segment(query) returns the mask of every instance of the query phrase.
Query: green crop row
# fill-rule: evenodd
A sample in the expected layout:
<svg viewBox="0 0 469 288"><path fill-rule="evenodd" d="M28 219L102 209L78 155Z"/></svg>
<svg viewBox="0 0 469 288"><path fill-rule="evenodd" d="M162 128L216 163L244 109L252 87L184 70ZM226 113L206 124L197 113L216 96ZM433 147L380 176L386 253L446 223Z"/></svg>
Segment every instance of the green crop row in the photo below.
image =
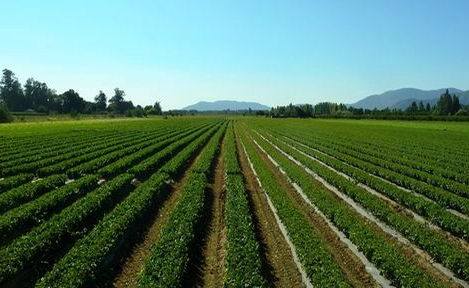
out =
<svg viewBox="0 0 469 288"><path fill-rule="evenodd" d="M310 175L305 172L304 169L294 164L287 158L264 141L259 137L252 133L252 137L256 139L272 158L276 160L291 179L301 187L308 197L330 220L340 230L349 238L368 259L378 267L385 277L392 281L393 285L409 287L440 287L441 285L430 276L403 255L396 246L391 243L382 235L376 232L357 214L348 209L346 205L337 200L330 191L315 182Z"/></svg>
<svg viewBox="0 0 469 288"><path fill-rule="evenodd" d="M125 137L118 137L111 139L100 145L96 145L94 142L91 148L87 150L85 154L69 159L38 169L37 172L38 176L43 177L44 175L48 175L65 172L69 169L75 167L80 164L97 158L103 155L108 155L116 150L120 151L130 146L137 146L142 148L149 145L151 140L162 135L167 131L163 129L157 133L156 133L137 138L133 135L125 135Z"/></svg>
<svg viewBox="0 0 469 288"><path fill-rule="evenodd" d="M433 174L410 167L396 162L396 156L390 157L386 150L386 153L382 153L369 149L365 149L361 147L348 145L343 143L331 143L325 147L327 147L348 155L376 166L407 176L412 179L418 180L429 185L446 190L447 191L463 197L469 197L469 186L463 183L460 183L451 179L446 178L436 174ZM426 170L431 170L431 168L423 168ZM422 163L420 166L424 166Z"/></svg>
<svg viewBox="0 0 469 288"><path fill-rule="evenodd" d="M243 179L242 175L228 174L226 177L226 193L225 216L225 221L227 229L227 239L225 265L226 274L224 280L224 287L267 287L266 281L262 276L262 266L259 252L260 248L254 232L254 226L245 192Z"/></svg>
<svg viewBox="0 0 469 288"><path fill-rule="evenodd" d="M243 177L238 163L236 145L232 123L229 128L225 142L226 186L226 193L224 217L226 225L227 237L225 265L225 270L224 287L267 287L267 283L263 276L259 244L256 238L253 221L245 189Z"/></svg>
<svg viewBox="0 0 469 288"><path fill-rule="evenodd" d="M99 179L96 175L88 175L43 195L29 202L10 210L5 213L0 215L0 235L6 235L0 239L0 246L2 246L16 237L28 231L33 227L42 223L48 219L50 215L59 211L71 203L97 187L97 183Z"/></svg>
<svg viewBox="0 0 469 288"><path fill-rule="evenodd" d="M138 164L129 169L128 172L134 174L138 178L145 177L150 174L154 171L156 167L159 167L165 164L167 160L177 155L177 153L190 143L198 138L207 131L214 126L213 123L212 125L201 128L191 134L186 136L178 141L166 144L168 146L164 149L153 155L147 158Z"/></svg>
<svg viewBox="0 0 469 288"><path fill-rule="evenodd" d="M469 240L469 221L453 214L435 202L427 200L412 193L408 193L392 184L369 175L367 172L345 163L333 157L317 152L312 149L306 148L287 138L286 141L298 149L330 166L339 171L351 177L357 181L363 183L400 204L414 211L424 217L432 223L436 224L456 236L464 239ZM349 158L341 158L349 164L353 160Z"/></svg>
<svg viewBox="0 0 469 288"><path fill-rule="evenodd" d="M247 152L247 156L253 164L256 173L261 183L263 188L272 201L277 211L279 217L285 226L289 236L296 250L303 268L313 285L320 287L351 287L351 285L335 260L327 249L325 245L320 239L319 233L298 209L291 200L278 182L278 180L256 150L251 142L247 140L246 136L242 134L242 142Z"/></svg>
<svg viewBox="0 0 469 288"><path fill-rule="evenodd" d="M182 134L186 131L177 131L173 132L169 132L165 135L157 137L151 137L142 142L138 138L138 142L134 144L131 142L121 149L101 156L67 170L67 175L71 178L76 178L89 173L97 173L97 171L101 169L108 176L114 173L120 169L122 165L129 165L127 160L136 162L138 161L133 159L141 159L149 153L156 151L165 145L180 138L180 134ZM187 130L192 132L192 129Z"/></svg>
<svg viewBox="0 0 469 288"><path fill-rule="evenodd" d="M29 268L33 265L38 265L44 261L44 257L60 248L63 241L70 241L74 238L79 238L84 229L89 223L95 221L115 204L115 201L130 189L130 182L134 175L126 174L122 174L99 188L91 192L53 216L47 221L36 227L26 234L14 240L7 246L0 250L0 285L5 281L13 277L25 269Z"/></svg>
<svg viewBox="0 0 469 288"><path fill-rule="evenodd" d="M241 170L238 162L238 158L236 156L236 152L232 151L236 151L236 146L234 130L233 123L230 123L229 129L228 130L226 134L226 143L227 157L225 157L225 169L227 174L240 174ZM233 156L227 154L235 153L233 158Z"/></svg>
<svg viewBox="0 0 469 288"><path fill-rule="evenodd" d="M219 153L220 149L220 142L226 133L225 132L227 128L227 123L225 123L216 133L213 140L208 143L205 148L205 152L201 154L200 158L194 165L192 169L193 173L202 173L209 177L209 175L212 171L213 165L215 164L213 160L215 156Z"/></svg>
<svg viewBox="0 0 469 288"><path fill-rule="evenodd" d="M71 151L70 143L74 143L80 145L98 139L98 135L94 134L88 135L86 134L73 137L68 137L62 134L51 137L34 137L34 140L23 145L20 143L15 142L11 153L7 155L2 151L2 157L0 157L1 165L0 163L0 168L9 167L26 163L38 161L46 157L51 157L59 155L58 151Z"/></svg>
<svg viewBox="0 0 469 288"><path fill-rule="evenodd" d="M189 175L182 190L181 196L171 213L167 222L164 227L158 240L154 245L142 271L140 272L137 286L142 287L181 287L184 276L191 258L191 249L193 248L196 235L200 225L205 207L205 193L207 182L207 177L211 173L210 169L213 165L215 157L218 152L221 138L224 133L226 125L222 125L215 134L207 145L198 159L189 172ZM184 161L177 160L173 159L174 163L183 166ZM212 134L212 131L208 131L203 135ZM186 147L187 152L194 149Z"/></svg>
<svg viewBox="0 0 469 288"><path fill-rule="evenodd" d="M207 180L206 175L194 173L189 176L186 183L183 188L181 197L172 211L168 220L161 233L160 237L153 247L150 256L146 261L144 268L139 275L137 287L181 287L184 273L186 272L188 264L190 260L191 248L195 239L197 223L202 219L205 200L205 191Z"/></svg>
<svg viewBox="0 0 469 288"><path fill-rule="evenodd" d="M1 172L3 176L14 175L20 173L36 173L37 170L60 162L84 155L91 151L95 150L94 145L90 147L89 142L78 144L71 143L66 140L61 141L68 142L68 146L67 146L60 150L52 151L50 157L39 152L38 155L33 156L25 160L29 161L20 165L17 161L14 163L10 163L8 167L2 168ZM92 142L97 146L109 142L109 139L101 139ZM24 161L24 159L20 159L19 161Z"/></svg>
<svg viewBox="0 0 469 288"><path fill-rule="evenodd" d="M389 170L353 156L347 150L336 147L332 149L321 149L322 152L340 159L347 159L347 163L372 174L383 178L398 185L416 192L425 196L448 208L454 209L469 216L469 199L453 194L442 189L420 181L408 176L400 174L399 172Z"/></svg>
<svg viewBox="0 0 469 288"><path fill-rule="evenodd" d="M148 180L129 195L123 202L119 204L94 227L91 232L77 242L69 252L60 260L55 264L52 270L47 273L36 285L36 287L82 287L86 284L96 279L97 275L95 274L108 258L117 252L117 248L121 242L126 238L132 237L132 231L137 230L137 228L145 218L149 209L153 207L159 196L166 188L166 181L170 178L165 174L156 174ZM118 177L124 177L126 182L130 181L131 175L124 174Z"/></svg>
<svg viewBox="0 0 469 288"><path fill-rule="evenodd" d="M55 175L30 183L23 185L8 191L0 194L0 214L5 212L24 203L34 199L42 194L58 187L64 185L67 178L65 174L58 174L60 175Z"/></svg>
<svg viewBox="0 0 469 288"><path fill-rule="evenodd" d="M15 188L21 185L31 181L34 177L34 174L28 173L23 173L17 175L5 178L0 181L0 194L10 189Z"/></svg>
<svg viewBox="0 0 469 288"><path fill-rule="evenodd" d="M190 162L191 158L196 155L196 152L200 150L207 142L210 138L217 130L221 130L220 125L218 125L212 128L211 128L194 140L189 143L185 148L185 149L172 157L171 161L170 161L165 164L160 168L160 172L169 174L174 178L180 175L187 167ZM177 148L172 151L177 151Z"/></svg>
<svg viewBox="0 0 469 288"><path fill-rule="evenodd" d="M463 248L447 240L445 236L423 224L414 221L413 217L396 211L392 208L382 199L369 193L362 188L320 164L283 144L278 142L274 143L287 153L315 172L324 179L364 207L378 218L387 224L393 227L403 235L426 251L438 262L442 263L464 279L469 279L469 253ZM269 146L266 150L273 151ZM269 140L276 142L273 138Z"/></svg>
<svg viewBox="0 0 469 288"><path fill-rule="evenodd" d="M158 165L151 168L159 170L141 185L119 204L94 227L91 232L78 242L40 281L36 286L41 287L59 286L63 287L79 287L97 281L102 269L108 269L117 260L120 248L134 239L133 235L142 229L146 224L151 214L166 192L167 183L172 175L162 172L162 168L158 169ZM197 152L196 145L190 144L167 163L178 171L181 169L177 165L184 167L187 161L181 161L179 155L190 158ZM163 150L170 154L174 153L173 149L177 149L188 142L187 137L177 141L178 145L170 145ZM198 137L191 143L203 142L218 127L214 127ZM144 174L152 173L145 170Z"/></svg>

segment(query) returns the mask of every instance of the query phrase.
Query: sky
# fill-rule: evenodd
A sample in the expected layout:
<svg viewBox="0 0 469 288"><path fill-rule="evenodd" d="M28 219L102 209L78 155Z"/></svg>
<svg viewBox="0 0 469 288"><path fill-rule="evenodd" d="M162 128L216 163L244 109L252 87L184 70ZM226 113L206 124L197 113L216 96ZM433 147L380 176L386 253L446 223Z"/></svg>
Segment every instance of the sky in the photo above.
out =
<svg viewBox="0 0 469 288"><path fill-rule="evenodd" d="M160 102L163 110L179 109L200 101L231 100L258 102L270 106L307 103L330 102L353 103L367 96L406 87L428 90L451 87L469 91L469 0L371 0L247 1L159 1L155 0L111 1L55 1L18 0L0 2L0 69L11 69L23 85L30 76L61 93L72 88L90 102L101 89L110 99L116 86L126 92L125 99L142 106Z"/></svg>

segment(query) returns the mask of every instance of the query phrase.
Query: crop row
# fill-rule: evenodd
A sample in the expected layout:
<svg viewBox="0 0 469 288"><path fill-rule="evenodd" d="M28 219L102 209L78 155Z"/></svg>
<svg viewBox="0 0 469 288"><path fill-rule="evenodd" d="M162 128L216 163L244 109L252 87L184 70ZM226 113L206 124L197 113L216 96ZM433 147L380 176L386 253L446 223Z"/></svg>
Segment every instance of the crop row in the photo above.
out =
<svg viewBox="0 0 469 288"><path fill-rule="evenodd" d="M88 192L97 188L99 177L96 175L88 175L75 181L65 185L55 190L48 192L32 201L10 210L5 213L0 215L0 234L5 235L0 242L0 247L22 234L28 231L35 226L40 224L47 220L52 214L61 210L83 196Z"/></svg>
<svg viewBox="0 0 469 288"><path fill-rule="evenodd" d="M66 175L62 174L58 174L30 183L23 185L0 194L0 214L1 214L9 210L35 198L47 192L65 184L65 182L67 179Z"/></svg>
<svg viewBox="0 0 469 288"><path fill-rule="evenodd" d="M0 180L0 194L6 191L15 187L17 187L25 183L29 182L34 179L34 174L30 173L23 173L13 176Z"/></svg>
<svg viewBox="0 0 469 288"><path fill-rule="evenodd" d="M392 184L375 177L371 176L366 172L353 166L347 164L335 158L316 151L307 146L299 145L298 142L286 139L285 140L291 145L297 149L313 157L335 169L372 188L400 204L416 212L420 215L424 217L429 221L437 225L456 236L469 240L469 221L453 214L440 205L432 201L429 201L412 193L408 193Z"/></svg>
<svg viewBox="0 0 469 288"><path fill-rule="evenodd" d="M32 160L35 159L40 159L37 154L52 155L57 155L57 150L69 148L71 143L86 143L93 139L98 139L98 137L105 137L108 135L98 135L94 133L82 133L75 135L69 135L66 133L61 133L57 135L49 135L37 136L31 141L31 137L27 137L26 140L14 138L10 144L10 149L3 149L0 159L2 167L9 162L21 161L17 163L25 163L33 156ZM112 134L108 136L112 136Z"/></svg>
<svg viewBox="0 0 469 288"><path fill-rule="evenodd" d="M105 212L111 209L132 190L130 183L135 176L134 174L122 174L107 182L99 188L93 191L86 193L79 192L77 196L78 200L38 226L34 227L31 231L20 237L15 239L9 244L0 250L0 282L10 279L26 268L30 268L29 264L44 261L44 257L49 254L54 255L61 245L60 243L64 243L72 241L79 238L100 219ZM36 203L39 210L43 209L48 214L54 209L49 207L56 200L53 196L46 198L40 197ZM24 216L26 223L37 216L30 216L38 211L30 206L28 215ZM64 197L64 199L70 199L74 197L73 192L67 195L67 192L54 194L52 192L44 195L62 195L56 197ZM171 145L159 151L171 156L171 149L178 146ZM181 147L188 143L186 138L178 141ZM97 177L92 175L84 178L92 178L95 186ZM81 179L65 186L72 185L76 182L78 183ZM126 210L133 211L127 205ZM26 204L18 208L28 206ZM153 173L148 170L147 174ZM154 166L151 168L158 168L158 166ZM33 249L28 245L32 245Z"/></svg>
<svg viewBox="0 0 469 288"><path fill-rule="evenodd" d="M321 151L327 154L335 157L339 159L344 159L347 163L371 174L381 177L402 187L410 189L413 191L425 196L448 208L454 209L463 213L469 216L469 199L458 196L431 185L402 174L398 172L383 168L373 163L354 157L356 155L351 155L350 152L338 147L328 149L323 147L322 146Z"/></svg>
<svg viewBox="0 0 469 288"><path fill-rule="evenodd" d="M385 277L392 281L394 285L405 286L415 286L438 287L439 285L433 278L422 270L411 261L404 256L396 246L388 241L387 238L370 227L368 223L342 203L336 199L328 190L317 183L300 167L295 165L283 155L255 134L251 134L261 145L280 165L291 179L301 187L308 197L328 218L338 228L364 253L366 257L380 269Z"/></svg>
<svg viewBox="0 0 469 288"><path fill-rule="evenodd" d="M204 126L191 127L170 132L145 142L134 145L128 145L124 148L102 156L74 167L67 170L67 175L71 178L76 178L91 173L96 173L101 175L101 177L109 177L124 170L160 150L164 147L183 138L184 137L193 133Z"/></svg>
<svg viewBox="0 0 469 288"><path fill-rule="evenodd" d="M414 144L411 151L408 149L397 149L400 147L394 147L387 143L383 147L383 143L374 143L372 144L368 142L348 140L343 142L336 138L334 139L328 139L333 143L341 143L345 148L372 156L386 161L390 161L401 165L415 169L418 177L422 180L431 183L438 179L442 180L442 183L448 183L448 180L469 184L469 175L458 173L458 171L461 166L454 163L453 158L450 163L446 163L445 167L441 167L441 161L433 160L428 153L419 152L420 147ZM428 177L430 175L434 175L440 177L438 178ZM439 155L442 151L437 151ZM409 171L409 173L414 173L416 172ZM386 150L386 154L382 152ZM436 184L440 185L441 183Z"/></svg>
<svg viewBox="0 0 469 288"><path fill-rule="evenodd" d="M115 151L121 151L129 147L135 147L137 150L150 145L155 138L157 139L167 133L166 131L162 129L163 131L143 137L136 138L132 135L121 139L113 139L101 145L93 145L92 149L89 149L85 154L65 160L49 166L43 167L37 170L38 176L51 175L51 174L67 172L68 175L72 175L66 170L73 168L82 163L93 160L103 155L108 155Z"/></svg>
<svg viewBox="0 0 469 288"><path fill-rule="evenodd" d="M106 261L111 261L109 257L113 258L124 242L129 242L131 235L142 228L142 224L150 211L154 210L157 204L165 193L168 180L176 175L169 175L160 169L133 192L121 203L98 223L93 230L75 245L70 252L65 255L54 267L50 272L46 274L38 285L38 287L47 287L54 286L59 283L71 287L82 286L90 282L96 281L97 273L106 266ZM186 160L193 156L199 147L196 145L189 145L177 155L185 155ZM181 161L176 154L176 157L170 160L167 164L173 166L171 163L176 161L181 166L185 164L185 161ZM205 138L210 135L211 131L209 131L199 138ZM171 148L167 146L166 150Z"/></svg>
<svg viewBox="0 0 469 288"><path fill-rule="evenodd" d="M226 174L225 178L226 188L226 195L224 217L226 225L227 241L226 247L225 270L224 287L267 287L267 282L262 275L262 267L259 244L256 238L254 224L247 197L244 184L243 175L240 171L240 167L238 161L233 128L232 124L227 133L225 145L225 152Z"/></svg>
<svg viewBox="0 0 469 288"><path fill-rule="evenodd" d="M107 146L110 141L111 140L106 138L93 141L91 141L92 145L88 142L78 144L76 143L70 143L64 148L59 150L55 150L49 153L42 153L40 152L30 157L22 158L12 162L5 163L5 167L2 167L2 175L6 176L13 175L20 173L35 173L38 169L80 156L85 155L93 151L100 150ZM125 141L126 140L122 140L121 143ZM64 142L68 142L65 139Z"/></svg>
<svg viewBox="0 0 469 288"><path fill-rule="evenodd" d="M39 263L47 260L43 258L51 255L68 240L79 238L81 234L80 231L86 231L86 223L92 221L100 216L106 211L105 206L112 206L119 194L124 193L129 190L132 175L128 174L122 174L99 188L89 193L40 225L35 227L28 233L14 240L7 246L0 250L0 283L12 277L27 268L34 263Z"/></svg>
<svg viewBox="0 0 469 288"><path fill-rule="evenodd" d="M225 132L226 123L214 135L192 167L188 172L189 175L181 192L181 196L171 213L167 222L162 231L159 239L153 246L150 255L146 261L143 269L139 275L138 284L139 287L181 287L191 258L194 244L203 219L203 215L206 210L206 195L207 177L211 175L213 166L219 150L220 142ZM173 161L179 163L182 161Z"/></svg>
<svg viewBox="0 0 469 288"><path fill-rule="evenodd" d="M382 199L369 193L362 188L313 160L296 151L283 144L278 142L271 138L271 140L284 151L298 160L304 165L312 170L329 183L336 187L342 192L360 204L378 218L394 228L410 240L425 250L438 262L442 263L464 279L468 279L469 275L469 255L463 248L456 244L447 240L445 236L424 224L416 222L413 218L392 208Z"/></svg>
<svg viewBox="0 0 469 288"><path fill-rule="evenodd" d="M287 232L298 254L302 266L313 285L321 287L347 287L351 286L343 272L326 247L326 244L321 241L319 233L305 217L305 216L286 194L286 192L279 184L278 180L267 165L246 135L241 134L242 143L246 150L248 159L253 165L254 170L261 183L264 190L273 203L281 221L286 227Z"/></svg>
<svg viewBox="0 0 469 288"><path fill-rule="evenodd" d="M464 183L459 183L453 179L449 179L434 173L434 166L427 165L423 165L423 161L419 162L419 167L425 171L422 171L411 167L413 164L406 160L400 160L400 158L396 156L389 157L388 150L384 153L369 148L367 149L355 145L351 145L344 143L336 143L332 141L328 144L322 144L323 147L327 149L333 149L343 153L374 165L409 177L464 197L469 197L469 186ZM406 156L407 160L409 157L407 154ZM424 170L430 170L430 173ZM457 176L452 177L456 178Z"/></svg>

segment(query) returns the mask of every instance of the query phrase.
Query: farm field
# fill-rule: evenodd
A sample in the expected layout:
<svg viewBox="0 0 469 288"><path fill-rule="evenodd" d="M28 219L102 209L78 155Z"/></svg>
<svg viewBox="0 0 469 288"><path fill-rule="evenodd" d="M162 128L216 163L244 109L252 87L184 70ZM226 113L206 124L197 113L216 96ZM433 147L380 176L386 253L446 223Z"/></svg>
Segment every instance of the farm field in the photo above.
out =
<svg viewBox="0 0 469 288"><path fill-rule="evenodd" d="M105 120L30 123L0 125L0 287L469 287L469 126L465 123L346 120L197 117L171 119Z"/></svg>

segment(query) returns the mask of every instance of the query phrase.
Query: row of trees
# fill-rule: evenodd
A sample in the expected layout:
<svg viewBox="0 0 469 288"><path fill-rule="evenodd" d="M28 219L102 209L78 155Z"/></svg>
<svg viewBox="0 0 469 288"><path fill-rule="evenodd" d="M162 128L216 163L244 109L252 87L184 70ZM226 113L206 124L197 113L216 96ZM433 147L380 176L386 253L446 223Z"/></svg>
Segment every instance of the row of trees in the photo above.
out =
<svg viewBox="0 0 469 288"><path fill-rule="evenodd" d="M75 90L71 89L58 95L56 91L48 87L46 83L38 81L33 78L28 78L23 87L10 69L4 69L2 78L0 82L0 104L12 111L17 112L29 111L27 112L70 114L79 113L89 114L100 113L108 113L123 114L129 116L136 116L140 117L148 114L161 115L162 110L159 102L143 107L133 105L132 101L126 101L124 89L114 88L114 94L109 100L104 92L100 91L95 97L93 102L87 101L81 97Z"/></svg>
<svg viewBox="0 0 469 288"><path fill-rule="evenodd" d="M365 116L383 117L390 116L413 116L417 115L424 116L449 116L453 115L462 116L467 116L468 112L460 103L458 96L454 95L450 95L448 89L440 98L437 103L433 106L428 103L424 104L421 100L419 103L413 102L406 110L396 109L368 109L348 107L344 104L325 102L319 103L313 106L309 104L297 105L278 106L272 109L266 116L277 117L307 118L309 117L350 117L355 118ZM260 115L265 113L256 113Z"/></svg>

